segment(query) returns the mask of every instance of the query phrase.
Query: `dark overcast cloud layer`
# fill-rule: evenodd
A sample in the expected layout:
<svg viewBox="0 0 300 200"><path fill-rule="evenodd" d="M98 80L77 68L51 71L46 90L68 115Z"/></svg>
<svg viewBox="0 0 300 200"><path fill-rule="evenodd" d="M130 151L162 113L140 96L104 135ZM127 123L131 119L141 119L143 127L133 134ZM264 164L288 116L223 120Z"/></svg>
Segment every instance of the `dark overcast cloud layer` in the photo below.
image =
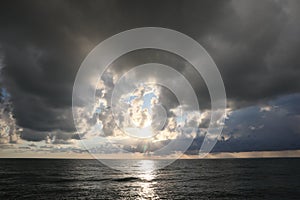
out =
<svg viewBox="0 0 300 200"><path fill-rule="evenodd" d="M300 149L300 136L299 132L300 128L299 121L300 123L300 108L299 104L300 100L300 94L295 95L289 95L278 98L272 101L269 101L267 107L251 106L233 112L227 120L223 132L223 137L212 150L215 152L233 152L258 151L275 151L284 149L287 150L291 150ZM192 154L197 154L199 146L202 144L203 138L199 137L195 141L188 152Z"/></svg>
<svg viewBox="0 0 300 200"><path fill-rule="evenodd" d="M1 3L0 12L0 42L1 52L4 56L1 85L6 87L12 98L14 115L18 125L25 128L22 135L23 139L36 141L44 139L49 132L70 132L69 136L60 136L66 139L72 137L74 129L71 110L71 99L73 83L78 69L82 61L92 48L107 37L128 29L146 26L154 26L170 28L183 32L200 42L205 47L216 63L224 80L230 108L239 108L258 103L262 104L275 97L288 94L300 92L300 55L300 1L221 1L111 1L7 1ZM207 106L207 93L205 87L194 80L194 85L199 85L197 90L202 106Z"/></svg>

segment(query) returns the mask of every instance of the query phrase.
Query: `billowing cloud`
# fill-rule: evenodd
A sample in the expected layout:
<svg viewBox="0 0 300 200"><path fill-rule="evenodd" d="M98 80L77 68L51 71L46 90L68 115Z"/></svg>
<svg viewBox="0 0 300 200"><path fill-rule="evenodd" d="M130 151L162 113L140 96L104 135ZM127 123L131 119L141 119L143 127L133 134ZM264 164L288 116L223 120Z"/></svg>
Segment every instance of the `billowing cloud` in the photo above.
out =
<svg viewBox="0 0 300 200"><path fill-rule="evenodd" d="M81 62L92 48L107 37L128 29L147 26L165 27L180 31L199 41L214 59L221 73L225 85L229 103L229 109L233 111L231 118L226 121L224 133L223 147L216 146L216 150L241 151L252 148L241 147L240 143L251 144L258 141L265 141L265 136L272 141L252 150L273 149L299 148L293 141L287 146L292 136L298 137L298 116L297 111L299 103L291 103L292 97L287 104L266 105L272 100L287 95L299 93L300 61L298 54L300 47L300 11L300 3L292 0L280 1L259 0L247 1L160 1L134 2L129 4L123 1L59 1L43 2L31 0L24 2L3 2L0 8L0 20L1 74L1 98L1 128L8 126L11 133L1 131L1 143L15 143L19 136L21 140L38 142L51 140L53 145L79 139L78 134L83 136L84 132L76 132L73 122L71 109L72 103L72 89L76 74ZM96 107L109 111L108 99L111 95L110 91L114 86L114 82L124 73L137 65L149 62L159 62L170 66L179 71L189 80L197 95L202 113L201 120L195 118L195 122L200 123L197 135L204 135L209 122L209 94L201 76L197 74L191 65L172 53L147 49L147 50L131 52L115 61L110 67L109 73L105 74L97 91L102 99ZM81 122L82 130L86 130L87 126L96 124L109 136L113 135L115 125L111 118L85 113L91 115L90 120ZM163 104L169 106L167 110L176 109L178 103L172 93L164 91L161 100ZM176 126L169 111L168 124ZM144 122L143 110L134 110L142 115L140 123ZM4 100L4 95L10 95L9 101ZM289 107L288 114L283 111ZM278 141L287 141L283 145Z"/></svg>
<svg viewBox="0 0 300 200"><path fill-rule="evenodd" d="M0 95L0 144L5 144L3 145L9 144L13 144L18 143L19 137L19 133L22 129L17 127L16 121L13 115L13 106L9 94L5 88L1 88ZM0 83L1 85L2 77L2 70L3 66L2 59L3 59L0 54Z"/></svg>

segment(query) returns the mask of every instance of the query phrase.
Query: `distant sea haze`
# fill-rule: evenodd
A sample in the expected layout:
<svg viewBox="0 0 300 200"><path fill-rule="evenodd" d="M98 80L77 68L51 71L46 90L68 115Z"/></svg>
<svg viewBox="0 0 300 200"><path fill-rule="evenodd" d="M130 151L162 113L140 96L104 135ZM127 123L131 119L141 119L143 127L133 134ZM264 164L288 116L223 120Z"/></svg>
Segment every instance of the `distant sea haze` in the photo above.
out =
<svg viewBox="0 0 300 200"><path fill-rule="evenodd" d="M135 162L133 165L132 173L126 173L110 169L96 160L47 159L0 159L0 199L6 200L7 199L299 199L300 193L300 159L296 158L265 158L263 159L240 159L178 160L168 167L159 170L151 171L142 170L145 165L149 168L153 167L161 162L160 160L132 160L129 162Z"/></svg>

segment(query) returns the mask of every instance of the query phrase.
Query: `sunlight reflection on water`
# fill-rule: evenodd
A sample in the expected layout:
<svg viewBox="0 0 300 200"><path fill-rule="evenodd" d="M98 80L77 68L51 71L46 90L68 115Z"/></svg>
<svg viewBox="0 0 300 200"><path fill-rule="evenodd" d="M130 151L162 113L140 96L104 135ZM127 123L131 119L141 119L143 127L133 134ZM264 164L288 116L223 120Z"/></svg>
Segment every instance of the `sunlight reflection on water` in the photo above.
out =
<svg viewBox="0 0 300 200"><path fill-rule="evenodd" d="M159 199L159 197L155 192L153 188L154 188L157 183L158 182L152 181L155 179L156 175L154 169L155 171L155 162L152 160L140 160L138 164L138 169L141 173L138 175L141 180L141 182L139 182L141 189L139 193L140 198L143 199Z"/></svg>
<svg viewBox="0 0 300 200"><path fill-rule="evenodd" d="M126 197L130 197L130 199L159 199L159 195L158 195L156 190L161 187L156 180L158 171L156 170L159 165L164 163L164 161L150 160L106 160L109 164L117 166L121 170L119 171L125 172L121 177L122 181L125 180L123 185L121 187L125 189L121 191L121 196L125 198Z"/></svg>

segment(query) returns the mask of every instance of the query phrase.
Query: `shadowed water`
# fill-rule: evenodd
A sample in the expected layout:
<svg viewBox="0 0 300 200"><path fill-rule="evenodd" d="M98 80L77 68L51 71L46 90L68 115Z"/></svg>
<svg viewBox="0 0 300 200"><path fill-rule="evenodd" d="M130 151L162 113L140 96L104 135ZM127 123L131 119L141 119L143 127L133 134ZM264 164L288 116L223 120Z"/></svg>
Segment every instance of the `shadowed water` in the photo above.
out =
<svg viewBox="0 0 300 200"><path fill-rule="evenodd" d="M239 159L209 160L178 160L171 165L163 169L155 171L148 171L153 167L162 161L149 160L145 161L141 160L134 160L129 162L135 162L131 173L125 173L113 170L103 165L96 160L66 160L44 159L0 159L0 199L299 199L300 177L299 169L300 165L300 159Z"/></svg>

